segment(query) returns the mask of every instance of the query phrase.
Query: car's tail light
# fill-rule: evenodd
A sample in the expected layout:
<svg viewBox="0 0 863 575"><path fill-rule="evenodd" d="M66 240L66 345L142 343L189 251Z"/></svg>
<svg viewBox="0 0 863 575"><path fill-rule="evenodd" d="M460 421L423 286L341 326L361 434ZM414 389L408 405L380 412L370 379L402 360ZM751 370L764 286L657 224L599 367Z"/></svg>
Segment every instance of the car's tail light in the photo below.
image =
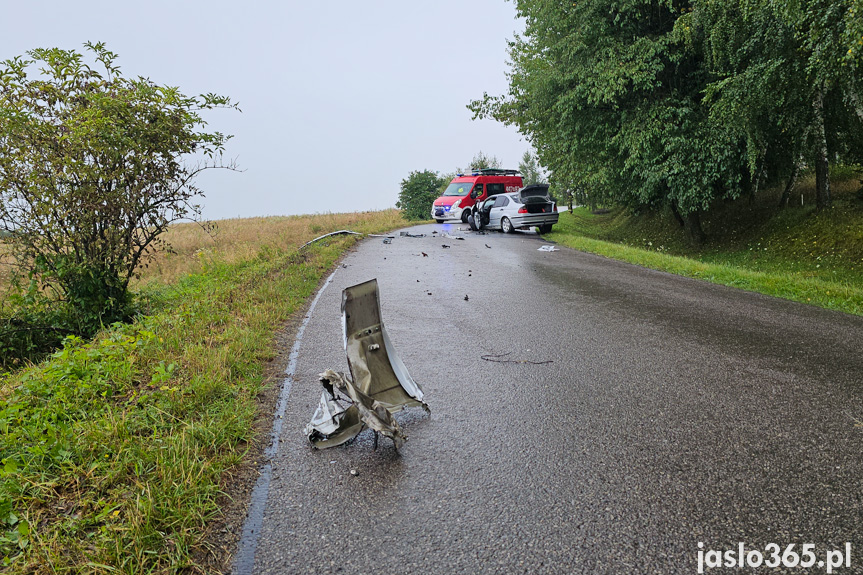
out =
<svg viewBox="0 0 863 575"><path fill-rule="evenodd" d="M556 212L558 211L556 203L554 204L553 205L553 211Z"/></svg>
<svg viewBox="0 0 863 575"><path fill-rule="evenodd" d="M523 207L519 209L517 213L521 214L525 214L529 212L528 211L526 207Z"/></svg>

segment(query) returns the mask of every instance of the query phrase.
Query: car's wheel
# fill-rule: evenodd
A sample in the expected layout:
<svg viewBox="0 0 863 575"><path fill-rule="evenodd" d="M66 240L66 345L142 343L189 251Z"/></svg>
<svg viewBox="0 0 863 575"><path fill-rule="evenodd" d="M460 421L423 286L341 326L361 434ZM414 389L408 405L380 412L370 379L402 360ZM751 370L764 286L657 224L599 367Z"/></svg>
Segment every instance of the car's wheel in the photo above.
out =
<svg viewBox="0 0 863 575"><path fill-rule="evenodd" d="M469 227L474 231L479 231L478 224L477 226L479 214L469 214L467 220Z"/></svg>
<svg viewBox="0 0 863 575"><path fill-rule="evenodd" d="M542 234L547 234L551 232L552 230L552 224L545 224L547 225L542 225L538 226L539 233Z"/></svg>
<svg viewBox="0 0 863 575"><path fill-rule="evenodd" d="M445 220L441 219L437 219L436 217L435 221L440 224L444 223Z"/></svg>
<svg viewBox="0 0 863 575"><path fill-rule="evenodd" d="M501 219L501 231L505 233L510 233L514 232L514 228L511 222L506 216Z"/></svg>
<svg viewBox="0 0 863 575"><path fill-rule="evenodd" d="M470 216L470 212L466 210L463 210L461 214L461 219L462 223L468 223L468 217Z"/></svg>

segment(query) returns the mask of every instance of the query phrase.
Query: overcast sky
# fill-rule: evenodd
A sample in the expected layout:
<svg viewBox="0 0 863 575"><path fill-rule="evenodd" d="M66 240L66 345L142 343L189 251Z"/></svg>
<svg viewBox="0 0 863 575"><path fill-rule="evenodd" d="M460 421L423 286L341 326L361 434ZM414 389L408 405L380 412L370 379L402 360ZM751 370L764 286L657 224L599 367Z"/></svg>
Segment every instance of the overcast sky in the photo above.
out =
<svg viewBox="0 0 863 575"><path fill-rule="evenodd" d="M243 113L221 110L206 113L211 128L234 135L225 156L236 158L244 173L211 170L198 180L206 192L203 215L209 219L379 209L395 206L400 182L413 170L449 171L466 166L478 150L501 159L505 168L516 168L528 144L516 131L489 120L473 122L466 104L484 93L499 94L506 92L506 41L524 28L511 2L496 0L414 2L393 0L305 2L146 1L135 2L87 0L42 2L38 0L3 3L0 25L0 59L4 60L41 46L83 50L84 41L103 42L120 56L117 62L126 76L147 76L156 83L174 85L189 95L211 92L229 96L240 104Z"/></svg>

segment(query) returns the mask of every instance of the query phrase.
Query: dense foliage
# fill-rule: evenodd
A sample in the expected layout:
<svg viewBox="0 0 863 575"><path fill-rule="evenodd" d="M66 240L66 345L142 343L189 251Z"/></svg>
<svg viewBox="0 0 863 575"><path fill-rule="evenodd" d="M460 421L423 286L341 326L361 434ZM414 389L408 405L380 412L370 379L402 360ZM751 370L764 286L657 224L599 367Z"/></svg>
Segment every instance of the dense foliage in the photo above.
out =
<svg viewBox="0 0 863 575"><path fill-rule="evenodd" d="M401 181L399 198L395 206L402 210L404 217L409 220L426 220L431 218L431 209L435 199L440 195L440 188L449 182L435 172L424 170L411 172L407 178Z"/></svg>
<svg viewBox="0 0 863 575"><path fill-rule="evenodd" d="M584 0L562 3L547 0L516 0L518 15L526 19L525 33L510 43L510 89L505 96L488 96L469 105L477 117L490 117L515 126L530 139L556 188L578 192L587 203L614 202L636 207L668 206L698 241L703 239L699 216L717 200L755 194L766 181L787 181L791 189L801 168L814 167L818 181L817 206L830 206L829 161L859 162L863 151L863 106L858 75L863 47L860 0L822 0L778 3L771 0Z"/></svg>
<svg viewBox="0 0 863 575"><path fill-rule="evenodd" d="M226 166L218 161L228 136L201 130L206 125L199 115L200 110L233 106L228 98L212 95L188 98L176 88L156 84L145 78L124 78L114 62L117 57L101 44L86 44L96 63L92 68L81 53L58 49L39 49L0 63L0 229L6 233L4 241L20 270L14 277L25 280L19 315L0 324L0 345L20 343L17 332L91 335L102 326L131 317L129 282L141 265L145 264L170 222L196 217L201 212L194 202L201 193L193 181L203 169ZM191 166L182 160L191 154L202 160ZM42 342L30 339L28 345L39 347Z"/></svg>

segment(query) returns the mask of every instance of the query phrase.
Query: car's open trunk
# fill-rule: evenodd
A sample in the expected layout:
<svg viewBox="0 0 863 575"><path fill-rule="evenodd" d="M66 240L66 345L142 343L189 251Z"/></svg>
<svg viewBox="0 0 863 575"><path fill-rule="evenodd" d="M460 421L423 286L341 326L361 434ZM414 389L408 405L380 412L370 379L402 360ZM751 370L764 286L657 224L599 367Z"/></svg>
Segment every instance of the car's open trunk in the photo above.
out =
<svg viewBox="0 0 863 575"><path fill-rule="evenodd" d="M534 214L539 213L548 213L553 211L553 205L548 194L548 184L536 184L522 188L519 193L519 201L526 206L528 213Z"/></svg>

